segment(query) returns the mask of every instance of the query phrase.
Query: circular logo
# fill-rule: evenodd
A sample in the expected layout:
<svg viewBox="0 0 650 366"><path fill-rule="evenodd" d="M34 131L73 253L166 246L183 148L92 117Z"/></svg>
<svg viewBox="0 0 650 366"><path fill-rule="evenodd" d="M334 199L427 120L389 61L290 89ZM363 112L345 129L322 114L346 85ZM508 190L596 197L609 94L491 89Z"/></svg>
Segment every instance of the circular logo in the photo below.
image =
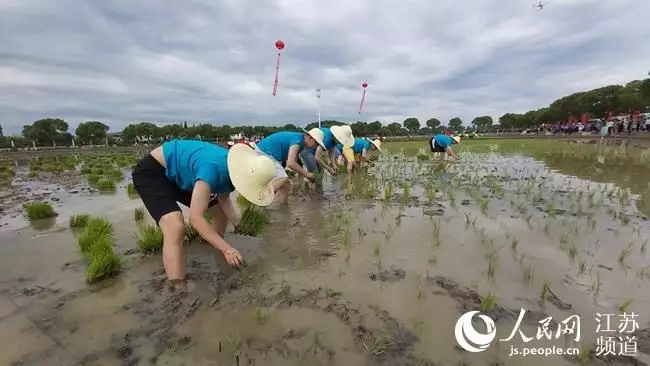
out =
<svg viewBox="0 0 650 366"><path fill-rule="evenodd" d="M458 344L466 351L475 353L485 351L494 339L496 335L496 331L494 322L490 317L481 314L479 317L485 324L487 333L483 334L476 331L473 326L472 322L473 316L480 311L472 311L464 314L457 320L455 327L455 336Z"/></svg>

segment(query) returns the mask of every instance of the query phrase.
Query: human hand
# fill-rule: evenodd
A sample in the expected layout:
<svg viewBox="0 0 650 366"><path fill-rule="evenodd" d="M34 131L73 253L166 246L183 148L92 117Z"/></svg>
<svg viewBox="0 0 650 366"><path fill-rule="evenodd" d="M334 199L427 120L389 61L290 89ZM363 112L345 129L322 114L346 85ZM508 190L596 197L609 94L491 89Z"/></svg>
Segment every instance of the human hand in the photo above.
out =
<svg viewBox="0 0 650 366"><path fill-rule="evenodd" d="M243 262L243 258L239 251L232 247L229 247L222 251L223 256L226 260L232 267L236 268L240 267Z"/></svg>
<svg viewBox="0 0 650 366"><path fill-rule="evenodd" d="M316 178L314 174L310 172L308 172L306 176L306 177L310 182L314 183L316 182Z"/></svg>
<svg viewBox="0 0 650 366"><path fill-rule="evenodd" d="M338 172L337 171L335 168L329 167L328 168L329 173L333 176L336 176Z"/></svg>

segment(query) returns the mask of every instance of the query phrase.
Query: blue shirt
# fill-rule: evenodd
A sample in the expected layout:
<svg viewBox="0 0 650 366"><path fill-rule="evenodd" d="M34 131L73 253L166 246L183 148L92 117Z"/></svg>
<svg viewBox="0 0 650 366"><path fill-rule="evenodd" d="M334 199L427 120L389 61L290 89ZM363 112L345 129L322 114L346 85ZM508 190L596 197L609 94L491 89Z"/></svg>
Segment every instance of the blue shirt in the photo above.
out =
<svg viewBox="0 0 650 366"><path fill-rule="evenodd" d="M449 136L441 134L437 135L435 135L434 138L435 142L441 147L445 149L449 147L454 144L454 140Z"/></svg>
<svg viewBox="0 0 650 366"><path fill-rule="evenodd" d="M352 149L355 154L359 154L363 152L363 149L370 151L372 143L368 140L363 138L355 138L355 141L353 147L352 145ZM340 143L336 145L336 149L342 153L343 147L344 146Z"/></svg>
<svg viewBox="0 0 650 366"><path fill-rule="evenodd" d="M227 162L228 150L216 145L207 142L192 140L173 140L162 144L162 148L166 166L166 176L172 181L178 185L181 190L186 191L192 191L197 180L205 181L209 186L212 194L231 193L234 189L230 179Z"/></svg>
<svg viewBox="0 0 650 366"><path fill-rule="evenodd" d="M302 150L304 145L304 133L281 131L270 135L264 138L258 143L256 145L260 150L269 155L282 164L287 161L290 147L294 145L299 145L299 150Z"/></svg>

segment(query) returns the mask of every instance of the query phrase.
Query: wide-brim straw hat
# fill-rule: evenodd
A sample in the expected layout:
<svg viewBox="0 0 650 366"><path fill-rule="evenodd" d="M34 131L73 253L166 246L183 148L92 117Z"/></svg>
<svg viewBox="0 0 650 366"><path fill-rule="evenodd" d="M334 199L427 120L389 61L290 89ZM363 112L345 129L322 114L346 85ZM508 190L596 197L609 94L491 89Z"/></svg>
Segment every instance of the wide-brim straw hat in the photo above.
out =
<svg viewBox="0 0 650 366"><path fill-rule="evenodd" d="M452 138L457 144L460 143L461 139L461 137L459 136L454 135L456 136L451 136Z"/></svg>
<svg viewBox="0 0 650 366"><path fill-rule="evenodd" d="M308 131L303 128L302 130L316 140L316 141L323 149L327 149L326 148L324 144L324 135L323 131L318 128L314 128Z"/></svg>
<svg viewBox="0 0 650 366"><path fill-rule="evenodd" d="M371 143L376 147L378 151L381 151L381 141L378 139L374 139L376 140L370 140Z"/></svg>
<svg viewBox="0 0 650 366"><path fill-rule="evenodd" d="M348 125L343 125L341 126L331 126L330 130L336 139L345 147L352 147L355 141L351 127Z"/></svg>
<svg viewBox="0 0 650 366"><path fill-rule="evenodd" d="M252 203L259 206L268 206L273 202L275 193L272 186L272 182L275 177L275 163L271 158L258 153L248 145L243 143L236 143L229 151L227 159L228 168L231 181L236 190L245 198Z"/></svg>

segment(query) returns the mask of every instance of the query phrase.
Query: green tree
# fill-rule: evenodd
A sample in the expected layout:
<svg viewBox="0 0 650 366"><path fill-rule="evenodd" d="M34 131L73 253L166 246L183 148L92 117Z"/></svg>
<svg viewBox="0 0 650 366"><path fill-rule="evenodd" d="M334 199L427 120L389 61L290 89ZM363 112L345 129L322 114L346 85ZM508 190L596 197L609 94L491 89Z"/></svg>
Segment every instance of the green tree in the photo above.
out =
<svg viewBox="0 0 650 366"><path fill-rule="evenodd" d="M488 116L479 116L481 117L477 117L472 120L472 124L476 127L477 131L482 132L488 129L493 124L493 120L492 117Z"/></svg>
<svg viewBox="0 0 650 366"><path fill-rule="evenodd" d="M62 143L66 143L70 141L72 137L69 133L67 133L69 127L67 123L61 119L47 118L36 121L30 125L25 125L22 132L23 136L29 140L33 140L40 145L50 145L54 142L61 144Z"/></svg>
<svg viewBox="0 0 650 366"><path fill-rule="evenodd" d="M437 129L441 126L441 122L437 118L433 118L433 117L426 121L426 126L430 128L431 130L435 130Z"/></svg>
<svg viewBox="0 0 650 366"><path fill-rule="evenodd" d="M460 130L462 127L462 120L458 117L453 117L449 122L449 128L454 131Z"/></svg>
<svg viewBox="0 0 650 366"><path fill-rule="evenodd" d="M79 124L75 131L76 136L83 142L91 144L103 143L107 135L109 128L110 127L99 121L88 121Z"/></svg>
<svg viewBox="0 0 650 366"><path fill-rule="evenodd" d="M413 117L409 117L403 121L403 125L406 129L412 133L416 134L417 132L420 128L420 123L418 119Z"/></svg>

